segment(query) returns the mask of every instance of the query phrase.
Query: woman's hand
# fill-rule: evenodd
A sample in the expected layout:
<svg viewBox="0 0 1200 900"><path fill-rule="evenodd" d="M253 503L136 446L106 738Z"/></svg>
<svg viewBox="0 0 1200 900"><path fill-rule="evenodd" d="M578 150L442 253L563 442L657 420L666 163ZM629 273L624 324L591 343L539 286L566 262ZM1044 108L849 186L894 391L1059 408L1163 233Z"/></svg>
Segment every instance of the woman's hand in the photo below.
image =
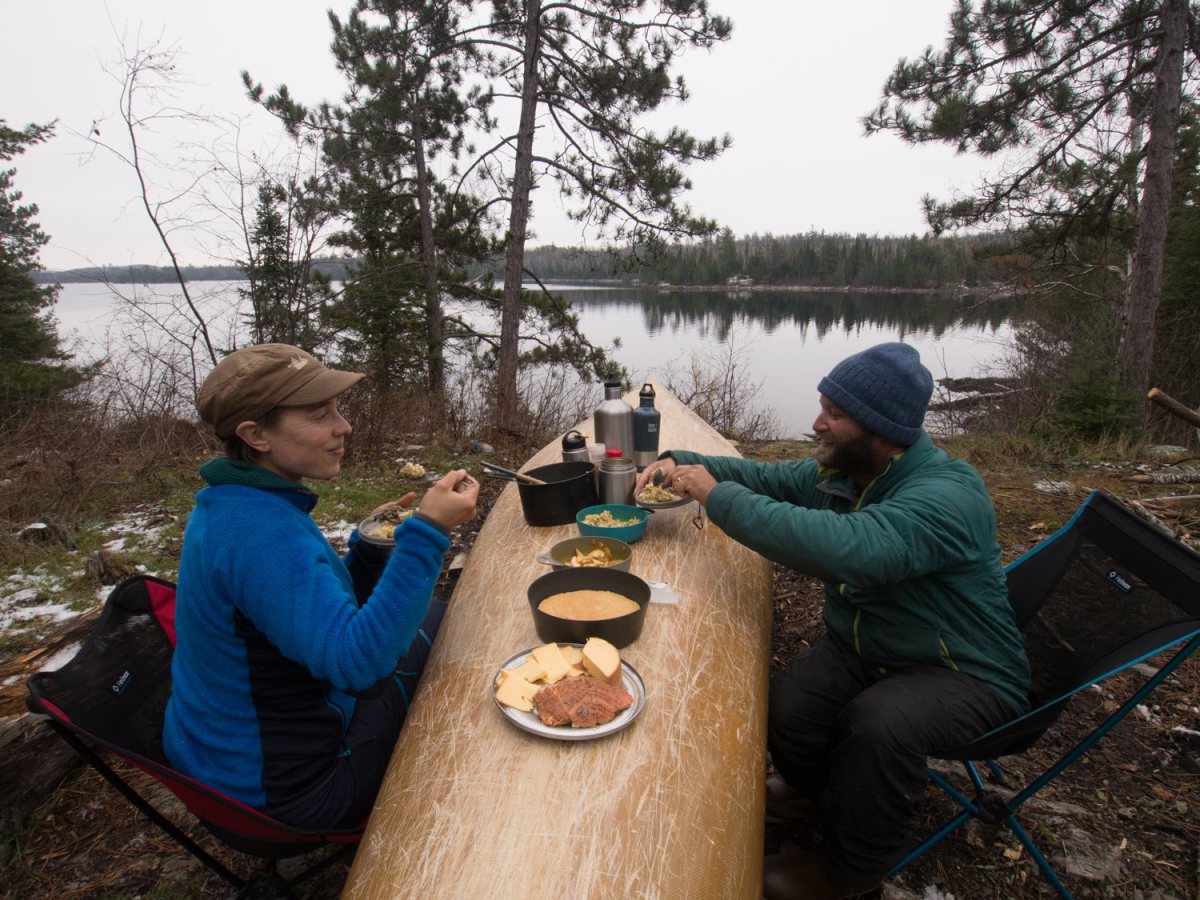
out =
<svg viewBox="0 0 1200 900"><path fill-rule="evenodd" d="M430 486L418 507L419 511L446 527L450 528L474 518L480 485L463 468L451 472Z"/></svg>
<svg viewBox="0 0 1200 900"><path fill-rule="evenodd" d="M415 492L408 492L397 500L391 501L380 506L373 510L371 514L373 516L381 515L392 510L410 506L417 496Z"/></svg>
<svg viewBox="0 0 1200 900"><path fill-rule="evenodd" d="M664 457L647 466L639 476L634 489L635 496L651 481L656 471L661 470L665 476L669 475L676 467L676 461L671 457Z"/></svg>
<svg viewBox="0 0 1200 900"><path fill-rule="evenodd" d="M667 476L665 484L680 496L696 500L702 505L706 505L708 495L718 482L702 465L675 466Z"/></svg>

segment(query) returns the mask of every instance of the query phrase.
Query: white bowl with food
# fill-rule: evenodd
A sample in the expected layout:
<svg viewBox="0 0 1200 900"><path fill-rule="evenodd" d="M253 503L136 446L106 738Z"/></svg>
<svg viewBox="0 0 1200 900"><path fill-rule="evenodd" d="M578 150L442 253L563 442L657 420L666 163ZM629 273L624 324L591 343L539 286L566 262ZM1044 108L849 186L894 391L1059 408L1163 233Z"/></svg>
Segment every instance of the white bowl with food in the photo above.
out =
<svg viewBox="0 0 1200 900"><path fill-rule="evenodd" d="M576 568L609 568L624 571L629 571L633 550L626 542L608 537L578 537L562 541L554 545L545 553L538 556L538 561L551 566L555 569Z"/></svg>

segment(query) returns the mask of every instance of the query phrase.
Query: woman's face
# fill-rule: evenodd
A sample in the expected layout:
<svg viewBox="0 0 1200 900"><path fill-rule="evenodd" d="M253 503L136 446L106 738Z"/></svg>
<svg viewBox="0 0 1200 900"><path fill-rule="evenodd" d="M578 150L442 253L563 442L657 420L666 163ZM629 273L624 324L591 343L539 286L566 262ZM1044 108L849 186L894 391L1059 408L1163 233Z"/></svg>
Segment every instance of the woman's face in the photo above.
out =
<svg viewBox="0 0 1200 900"><path fill-rule="evenodd" d="M299 481L305 478L328 480L338 475L345 450L345 439L352 431L350 424L340 413L336 397L320 404L283 408L274 422L261 428L261 435L266 444L266 449L258 448L257 464L290 480Z"/></svg>

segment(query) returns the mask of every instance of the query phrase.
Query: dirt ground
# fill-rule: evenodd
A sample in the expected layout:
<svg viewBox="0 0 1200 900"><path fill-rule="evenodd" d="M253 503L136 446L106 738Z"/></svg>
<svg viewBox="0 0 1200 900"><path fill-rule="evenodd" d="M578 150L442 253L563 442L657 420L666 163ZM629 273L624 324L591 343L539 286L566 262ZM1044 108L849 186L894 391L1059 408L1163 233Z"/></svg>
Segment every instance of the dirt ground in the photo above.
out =
<svg viewBox="0 0 1200 900"><path fill-rule="evenodd" d="M1026 807L1021 819L1077 898L1197 898L1200 833L1200 661L1193 659L1161 687L1141 715L1132 715ZM80 768L51 793L15 840L15 852L0 872L0 896L11 898L223 897L232 894L228 886L174 846L89 769ZM953 835L874 895L892 899L1037 898L1054 894L1030 857L1006 829L971 825ZM997 508L1004 562L1010 561L1049 534L1070 516L1091 488L1102 487L1128 500L1134 497L1121 466L1077 464L1039 471L995 465L984 470ZM821 633L820 583L777 566L771 664L775 672ZM1022 758L1003 763L1016 785L1058 756L1100 711L1115 707L1111 690L1085 692L1076 699L1042 745ZM930 789L914 824L914 834L923 837L956 812L952 803ZM347 868L338 865L302 891L305 897L333 897L339 893ZM812 838L798 831L771 825L764 836L767 852L801 845ZM250 869L249 859L225 850L196 826L187 829L207 849L241 873ZM772 446L742 448L749 456L780 459L796 451ZM455 573L444 574L438 591L452 593ZM485 511L502 485L488 481ZM468 550L469 534L454 548Z"/></svg>

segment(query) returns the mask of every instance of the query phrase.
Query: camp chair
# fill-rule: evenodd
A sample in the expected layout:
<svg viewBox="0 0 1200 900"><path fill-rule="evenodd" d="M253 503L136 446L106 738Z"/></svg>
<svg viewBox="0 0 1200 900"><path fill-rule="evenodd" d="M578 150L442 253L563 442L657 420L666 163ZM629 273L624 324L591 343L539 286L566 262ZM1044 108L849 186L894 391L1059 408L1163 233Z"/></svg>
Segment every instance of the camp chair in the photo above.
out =
<svg viewBox="0 0 1200 900"><path fill-rule="evenodd" d="M1005 568L1010 600L1026 645L1033 676L1031 711L942 757L962 762L976 794L970 800L937 771L929 770L929 777L964 809L915 848L888 875L895 875L973 817L989 824L1006 823L1062 897L1072 896L1016 818L1015 811L1077 760L1175 671L1200 645L1200 555L1104 493L1094 491L1061 529ZM1040 740L1074 695L1145 660L1169 652L1152 676L1135 681L1126 700L1040 775L1011 796L987 788L972 760L982 760L1000 786L1007 786L995 758L1023 753Z"/></svg>
<svg viewBox="0 0 1200 900"><path fill-rule="evenodd" d="M50 725L117 790L203 864L235 886L239 896L280 894L291 896L294 885L318 873L354 849L362 830L319 833L290 827L169 767L161 747L163 719L171 684L171 662L174 646L175 586L152 576L134 576L118 584L110 593L94 631L76 655L63 668L31 676L27 705L32 712L48 716ZM224 845L266 861L264 868L243 879L213 857L139 793L105 761L92 745L111 753L162 783ZM304 854L330 844L344 845L287 880L278 871L276 861Z"/></svg>

